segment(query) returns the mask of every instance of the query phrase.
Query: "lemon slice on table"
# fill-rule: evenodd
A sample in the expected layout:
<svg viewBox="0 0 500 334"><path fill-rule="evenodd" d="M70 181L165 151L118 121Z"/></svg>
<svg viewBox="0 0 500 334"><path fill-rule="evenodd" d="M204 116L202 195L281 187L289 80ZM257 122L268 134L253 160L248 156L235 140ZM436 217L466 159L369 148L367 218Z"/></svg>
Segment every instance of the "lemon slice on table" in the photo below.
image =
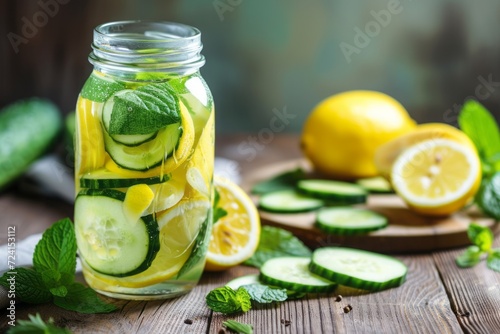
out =
<svg viewBox="0 0 500 334"><path fill-rule="evenodd" d="M109 290L109 286L118 285L131 288L138 288L160 283L177 275L179 271L190 256L193 247L199 230L201 226L207 217L211 204L209 201L201 200L189 200L183 199L174 207L158 215L157 220L160 232L160 249L157 254L150 267L143 272L132 276L122 277L115 277L89 271L85 272L85 277L89 284L98 289L104 289Z"/></svg>
<svg viewBox="0 0 500 334"><path fill-rule="evenodd" d="M391 178L394 189L414 211L422 214L435 216L451 214L464 206L476 192L479 187L481 179L481 171L480 162L475 149L468 146L449 139L431 139L419 143L412 146L399 155L392 168Z"/></svg>
<svg viewBox="0 0 500 334"><path fill-rule="evenodd" d="M238 185L227 179L219 176L214 176L214 185L220 196L220 199L217 206L225 210L227 214L214 223L207 254L206 270L224 270L239 264L251 257L258 245L260 237L260 219L256 208L252 201L248 196Z"/></svg>

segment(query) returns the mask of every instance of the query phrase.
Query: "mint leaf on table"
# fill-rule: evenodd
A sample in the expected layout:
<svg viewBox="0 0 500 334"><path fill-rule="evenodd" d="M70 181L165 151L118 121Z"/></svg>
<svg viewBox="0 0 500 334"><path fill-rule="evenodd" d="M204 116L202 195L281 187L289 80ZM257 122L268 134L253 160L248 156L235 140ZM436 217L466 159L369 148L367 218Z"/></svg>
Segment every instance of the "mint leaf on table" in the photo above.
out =
<svg viewBox="0 0 500 334"><path fill-rule="evenodd" d="M222 323L222 324L227 327L227 329L239 334L253 334L253 326L249 324L240 323L240 322L233 320L227 320Z"/></svg>
<svg viewBox="0 0 500 334"><path fill-rule="evenodd" d="M34 316L30 314L28 315L30 320L18 320L16 326L10 328L7 332L7 334L63 334L72 334L69 330L55 326L52 317L46 322L43 321L39 313Z"/></svg>
<svg viewBox="0 0 500 334"><path fill-rule="evenodd" d="M113 97L114 101L108 130L109 134L137 135L153 133L168 125L180 122L180 106L174 90L167 82L146 85L134 90L127 91L122 94L118 94Z"/></svg>
<svg viewBox="0 0 500 334"><path fill-rule="evenodd" d="M245 289L240 287L236 291L229 287L224 286L215 289L209 292L206 297L206 302L208 307L214 311L226 314L230 314L242 312L247 312L251 307L251 298L249 294Z"/></svg>
<svg viewBox="0 0 500 334"><path fill-rule="evenodd" d="M493 249L487 258L487 267L498 272L500 272L500 249Z"/></svg>
<svg viewBox="0 0 500 334"><path fill-rule="evenodd" d="M288 171L278 175L270 179L260 182L253 186L251 192L258 195L262 195L267 193L276 191L280 190L295 189L297 182L305 178L305 172L300 167L291 171Z"/></svg>
<svg viewBox="0 0 500 334"><path fill-rule="evenodd" d="M462 131L467 134L475 145L482 161L485 166L485 170L491 169L495 171L500 171L500 131L495 119L487 109L481 104L474 100L469 100L465 102L457 120Z"/></svg>
<svg viewBox="0 0 500 334"><path fill-rule="evenodd" d="M467 234L469 238L472 242L475 245L483 252L490 250L492 245L494 236L490 229L488 227L484 227L478 224L471 223L468 228Z"/></svg>
<svg viewBox="0 0 500 334"><path fill-rule="evenodd" d="M54 304L65 309L87 314L100 313L108 313L118 309L114 305L105 303L99 298L94 290L77 282L75 282L68 286L68 293L64 296L54 296Z"/></svg>
<svg viewBox="0 0 500 334"><path fill-rule="evenodd" d="M79 283L74 282L76 265L76 241L73 223L67 218L57 222L44 232L41 239L36 246L33 258L33 269L23 268L16 268L4 274L0 279L0 284L8 289L14 276L16 291L16 297L24 302L38 304L52 301L57 305L63 308L84 313L104 313L116 310L115 305L107 304L100 300L95 291Z"/></svg>
<svg viewBox="0 0 500 334"><path fill-rule="evenodd" d="M475 199L478 206L488 215L498 221L500 220L500 172L496 172L496 173L489 177L483 178L480 189L476 195Z"/></svg>
<svg viewBox="0 0 500 334"><path fill-rule="evenodd" d="M456 262L458 266L463 268L470 267L471 267L479 263L481 259L482 252L479 247L478 247L474 245L473 246L469 246L460 256L456 258Z"/></svg>
<svg viewBox="0 0 500 334"><path fill-rule="evenodd" d="M312 256L312 251L308 248L297 238L290 232L280 228L268 226L262 226L259 245L251 258L244 262L244 264L260 268L264 262L271 258L283 256Z"/></svg>
<svg viewBox="0 0 500 334"><path fill-rule="evenodd" d="M467 233L470 240L474 245L469 247L460 255L456 259L457 265L461 267L471 267L481 262L482 256L486 254L486 259L488 268L500 272L500 249L492 249L492 247L494 236L492 232L488 227L484 227L474 223L470 223Z"/></svg>
<svg viewBox="0 0 500 334"><path fill-rule="evenodd" d="M249 294L252 300L258 303L269 303L283 301L287 300L288 297L286 289L277 288L273 288L263 284L257 283L253 283L255 284L250 284L242 286Z"/></svg>
<svg viewBox="0 0 500 334"><path fill-rule="evenodd" d="M45 285L41 274L32 269L22 267L18 267L11 271L4 274L0 279L0 285L1 285L8 290L11 283L15 284L16 298L29 303L36 303L34 304L50 302L52 299L52 295ZM9 274L14 273L16 274Z"/></svg>
<svg viewBox="0 0 500 334"><path fill-rule="evenodd" d="M59 274L59 279L62 279L64 283L71 283L75 273L76 267L76 255L77 247L73 224L68 218L64 218L45 231L42 238L35 247L33 258L33 265L35 270L43 274L46 271L52 271Z"/></svg>

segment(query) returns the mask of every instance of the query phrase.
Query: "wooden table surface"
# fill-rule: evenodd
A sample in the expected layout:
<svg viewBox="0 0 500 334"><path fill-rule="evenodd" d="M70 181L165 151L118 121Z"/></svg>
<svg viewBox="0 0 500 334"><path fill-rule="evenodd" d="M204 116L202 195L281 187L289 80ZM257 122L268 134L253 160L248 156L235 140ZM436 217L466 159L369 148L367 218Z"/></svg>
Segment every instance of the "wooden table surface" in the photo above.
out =
<svg viewBox="0 0 500 334"><path fill-rule="evenodd" d="M52 317L58 326L64 326L76 333L222 333L222 322L228 318L254 325L254 333L473 333L500 333L500 273L487 269L484 262L470 269L459 269L453 260L464 250L460 248L430 253L397 256L409 267L407 281L400 287L376 293L361 293L340 288L332 294L308 297L263 307L255 308L244 314L233 316L226 316L212 312L205 306L205 296L211 290L238 276L258 272L255 268L239 266L223 273L205 273L197 287L191 293L175 299L149 302L109 300L119 306L119 311L110 314L86 315L60 309L52 305L18 305L16 312L17 319L26 319L28 314L39 312L44 319ZM43 231L50 224L60 218L72 215L72 205L53 199L43 199L10 191L0 195L0 244L6 243L8 226L17 225L17 240L30 234ZM257 167L300 156L297 137L293 135L276 135L264 142L254 135L218 136L215 154L239 161L243 177ZM0 333L6 330L6 311L2 309ZM345 313L342 308L348 304L352 306L352 312ZM340 293L343 297L342 302L336 302L334 297ZM494 247L500 247L500 241L498 237ZM192 324L185 324L186 319L192 320Z"/></svg>

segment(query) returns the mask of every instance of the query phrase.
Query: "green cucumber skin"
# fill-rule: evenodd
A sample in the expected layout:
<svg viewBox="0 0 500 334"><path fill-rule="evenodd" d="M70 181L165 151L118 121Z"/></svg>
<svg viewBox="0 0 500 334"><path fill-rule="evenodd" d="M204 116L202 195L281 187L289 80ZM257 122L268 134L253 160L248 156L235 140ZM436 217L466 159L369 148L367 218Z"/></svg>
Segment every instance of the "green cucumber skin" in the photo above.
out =
<svg viewBox="0 0 500 334"><path fill-rule="evenodd" d="M29 166L33 162L50 148L54 141L61 131L63 123L62 116L58 108L52 103L47 100L35 98L19 101L5 107L0 113L0 190L13 181L25 171Z"/></svg>
<svg viewBox="0 0 500 334"><path fill-rule="evenodd" d="M153 215L142 216L141 219L146 226L149 238L149 242L148 253L141 264L133 270L125 273L117 274L112 274L94 269L87 261L86 263L95 271L105 275L116 277L125 277L138 274L148 269L151 265L157 254L160 249L160 242L159 235L160 233L157 222ZM111 189L85 189L80 191L76 200L81 196L88 196L92 197L99 196L109 197L123 202L126 194L123 192Z"/></svg>
<svg viewBox="0 0 500 334"><path fill-rule="evenodd" d="M310 189L307 185L309 181L319 181L339 183L346 183L341 181L319 180L302 180L297 183L297 192L298 192L311 197L324 200L330 202L329 204L335 205L336 204L344 204L342 205L365 203L367 199L368 193L365 189L360 186L353 184L349 184L350 187L355 187L361 192L358 194L347 194L327 192L319 190Z"/></svg>
<svg viewBox="0 0 500 334"><path fill-rule="evenodd" d="M336 272L319 265L314 262L314 254L313 252L312 260L309 265L309 270L313 273L324 278L335 282L341 285L364 290L371 291L379 291L399 286L404 283L406 279L407 271L400 277L396 277L388 281L382 282L369 282L351 276ZM354 251L360 252L364 252L366 251L356 250Z"/></svg>
<svg viewBox="0 0 500 334"><path fill-rule="evenodd" d="M145 259L136 269L126 273L110 275L111 274L102 273L110 276L123 277L135 275L140 273L148 269L151 265L157 254L160 249L159 231L157 223L153 215L140 217L145 224L148 232L149 238L149 248L148 253Z"/></svg>
<svg viewBox="0 0 500 334"><path fill-rule="evenodd" d="M297 293L326 293L331 292L335 290L337 286L333 281L332 285L322 286L314 286L304 285L297 283L291 283L278 280L269 277L261 273L260 272L259 279L260 281L265 284L293 291Z"/></svg>
<svg viewBox="0 0 500 334"><path fill-rule="evenodd" d="M124 145L129 147L133 147L138 146L147 142L153 140L157 137L158 131L146 138L146 139L131 143L127 143L119 140L116 138L116 135L110 135L111 139L117 143L118 144ZM106 128L105 131L107 131Z"/></svg>
<svg viewBox="0 0 500 334"><path fill-rule="evenodd" d="M259 204L259 209L260 209L267 212L274 213L286 214L303 213L314 211L322 207L324 205L320 205L308 208L300 209L292 210L294 209L280 209L264 206L266 205Z"/></svg>
<svg viewBox="0 0 500 334"><path fill-rule="evenodd" d="M83 188L97 189L116 188L127 188L139 184L145 184L149 185L161 183L168 181L170 178L170 174L164 174L166 175L156 177L144 178L137 178L105 179L94 179L87 177L82 177L80 180L80 187Z"/></svg>
<svg viewBox="0 0 500 334"><path fill-rule="evenodd" d="M384 228L388 225L386 224L382 226L377 226L368 228L341 228L337 227L327 226L316 221L315 226L322 231L326 233L334 235L349 236L355 236L364 235Z"/></svg>
<svg viewBox="0 0 500 334"><path fill-rule="evenodd" d="M339 235L346 236L353 236L362 235L385 228L387 227L388 223L387 219L381 215L377 213L373 212L373 215L380 216L380 219L385 221L385 223L380 225L372 226L359 227L353 226L354 227L344 226L333 226L320 220L320 215L322 211L320 211L316 217L315 226L322 231L329 234ZM327 207L325 210L330 210ZM335 209L330 209L331 210L337 210ZM359 210L357 209L351 209L354 210ZM365 211L370 211L368 210L362 210Z"/></svg>

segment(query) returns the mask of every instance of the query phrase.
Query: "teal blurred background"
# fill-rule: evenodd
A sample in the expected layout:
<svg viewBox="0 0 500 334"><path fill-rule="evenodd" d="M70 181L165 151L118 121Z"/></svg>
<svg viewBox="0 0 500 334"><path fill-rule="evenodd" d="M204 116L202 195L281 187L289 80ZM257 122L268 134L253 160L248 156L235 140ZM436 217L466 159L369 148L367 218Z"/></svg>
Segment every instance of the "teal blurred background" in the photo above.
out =
<svg viewBox="0 0 500 334"><path fill-rule="evenodd" d="M460 106L468 98L477 98L500 120L500 34L500 1L438 0L434 1L388 0L353 1L329 0L179 0L175 1L61 0L16 1L0 0L0 107L20 98L37 95L53 99L65 113L74 108L78 92L92 69L87 60L94 26L104 22L128 19L153 19L175 21L192 25L201 29L207 63L201 70L212 91L216 104L217 133L257 132L269 126L269 122L276 113L287 114L288 122L282 132L300 133L304 121L310 111L318 102L332 94L351 89L369 89L385 92L400 101L418 122L440 121L455 125ZM21 36L26 20L33 22L48 5L53 12L33 36L16 45L12 43L13 34Z"/></svg>

